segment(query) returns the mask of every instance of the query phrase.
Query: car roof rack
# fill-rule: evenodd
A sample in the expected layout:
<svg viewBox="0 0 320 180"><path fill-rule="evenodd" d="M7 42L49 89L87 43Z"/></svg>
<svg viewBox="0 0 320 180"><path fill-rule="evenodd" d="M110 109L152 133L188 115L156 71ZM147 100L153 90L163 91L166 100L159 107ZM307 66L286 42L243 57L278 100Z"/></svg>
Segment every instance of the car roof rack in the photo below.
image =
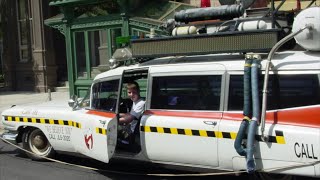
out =
<svg viewBox="0 0 320 180"><path fill-rule="evenodd" d="M185 56L224 53L262 53L269 52L276 43L280 41L283 37L291 31L291 26L290 21L293 21L294 16L290 16L291 19L286 22L288 24L281 26L278 22L279 18L277 14L286 15L299 12L302 6L297 4L297 8L289 11L284 11L278 12L286 0L283 0L276 6L275 0L271 0L270 8L263 8L249 9L244 11L241 5L224 5L220 7L212 7L204 9L200 8L184 10L175 13L175 21L182 21L176 24L175 28L195 26L199 29L208 27L209 26L216 26L218 30L214 32L208 32L206 29L205 33L199 33L199 30L196 34L164 37L157 37L141 39L131 39L130 45L132 52L132 57L138 59L151 59L161 57L183 55ZM252 28L248 30L239 30L239 24L255 20L257 28ZM231 22L234 23L229 26L229 30L220 32L219 29ZM262 21L266 24L264 29L259 29L259 22ZM243 11L250 13L250 16L242 17ZM218 21L212 21L208 17L214 17L218 18ZM310 0L310 3L305 7L309 7L316 1ZM223 18L221 14L225 14L227 18ZM292 46L288 45L287 49L293 48Z"/></svg>
<svg viewBox="0 0 320 180"><path fill-rule="evenodd" d="M189 35L187 36L163 37L144 39L137 39L131 40L132 58L164 57L166 56L187 55L185 56L192 55L214 54L219 53L235 53L258 52L266 52L270 51L273 46L280 40L280 34L281 30L277 29L270 29L268 30L259 30L247 32L226 32L214 34Z"/></svg>

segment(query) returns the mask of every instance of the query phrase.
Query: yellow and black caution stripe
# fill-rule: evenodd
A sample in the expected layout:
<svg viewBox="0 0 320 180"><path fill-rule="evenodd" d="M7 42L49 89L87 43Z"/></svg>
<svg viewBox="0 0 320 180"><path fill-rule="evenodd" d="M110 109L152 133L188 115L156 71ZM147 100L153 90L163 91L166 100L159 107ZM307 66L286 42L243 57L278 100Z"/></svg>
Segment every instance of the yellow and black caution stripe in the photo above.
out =
<svg viewBox="0 0 320 180"><path fill-rule="evenodd" d="M236 138L237 134L236 132L230 132L212 131L202 130L186 129L174 128L162 127L144 126L140 126L140 130L143 132L147 132L162 133L170 134L183 135L192 136L211 137L217 138L234 139ZM275 130L276 136L269 136L268 141L268 142L281 144L285 144L285 139L282 131L276 131ZM255 137L257 141L262 141L262 136L260 135L256 135L256 137Z"/></svg>
<svg viewBox="0 0 320 180"><path fill-rule="evenodd" d="M96 127L96 133L100 134L105 135L107 134L107 130L103 128L100 128Z"/></svg>
<svg viewBox="0 0 320 180"><path fill-rule="evenodd" d="M272 142L280 144L286 144L286 142L284 136L283 131L276 130L275 132L276 136L269 136L269 142ZM261 140L261 135L260 138Z"/></svg>
<svg viewBox="0 0 320 180"><path fill-rule="evenodd" d="M21 117L15 116L4 116L5 121L14 122L21 122L32 123L43 124L60 125L70 126L78 128L81 128L81 123L75 122L71 120L57 120L53 119L39 118Z"/></svg>

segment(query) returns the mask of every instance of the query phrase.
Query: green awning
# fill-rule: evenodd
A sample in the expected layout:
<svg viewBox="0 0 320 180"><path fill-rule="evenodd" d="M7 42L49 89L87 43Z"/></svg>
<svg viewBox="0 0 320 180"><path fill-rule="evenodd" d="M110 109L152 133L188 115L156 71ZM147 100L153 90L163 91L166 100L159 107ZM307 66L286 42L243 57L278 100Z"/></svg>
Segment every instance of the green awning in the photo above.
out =
<svg viewBox="0 0 320 180"><path fill-rule="evenodd" d="M45 25L50 26L58 25L63 23L64 14L59 14L57 15L47 19L44 21Z"/></svg>

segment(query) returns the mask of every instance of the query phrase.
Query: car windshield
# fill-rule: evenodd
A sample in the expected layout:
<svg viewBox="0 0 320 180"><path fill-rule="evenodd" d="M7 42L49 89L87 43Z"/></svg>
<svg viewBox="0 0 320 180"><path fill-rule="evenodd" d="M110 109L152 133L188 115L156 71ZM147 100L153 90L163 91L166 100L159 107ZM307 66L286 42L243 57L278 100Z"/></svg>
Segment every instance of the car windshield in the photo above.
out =
<svg viewBox="0 0 320 180"><path fill-rule="evenodd" d="M94 84L92 88L92 101L91 108L94 109L100 110L109 111L115 112L116 108L117 101L118 95L119 84L119 80L111 80L109 81L99 82Z"/></svg>

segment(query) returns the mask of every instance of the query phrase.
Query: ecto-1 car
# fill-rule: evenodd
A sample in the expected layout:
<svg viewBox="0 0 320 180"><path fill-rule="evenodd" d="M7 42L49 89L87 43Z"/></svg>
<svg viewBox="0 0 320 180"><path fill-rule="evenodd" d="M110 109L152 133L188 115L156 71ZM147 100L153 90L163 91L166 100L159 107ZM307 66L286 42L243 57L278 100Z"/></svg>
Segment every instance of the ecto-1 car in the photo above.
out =
<svg viewBox="0 0 320 180"><path fill-rule="evenodd" d="M258 171L288 175L298 175L314 177L320 177L320 130L320 71L319 22L320 7L312 7L301 12L297 18L306 19L298 24L303 28L293 29L294 34L286 37L288 39L294 36L298 42L301 34L306 32L308 46L312 45L312 50L289 51L275 52L281 44L277 43L269 54L256 52L252 53L223 53L199 55L174 56L155 58L138 64L118 67L98 75L93 81L88 95L80 101L69 101L71 107L15 106L2 112L2 121L6 131L1 138L17 143L22 143L23 148L32 152L29 156L33 159L40 159L44 157L54 157L55 153L71 152L84 155L106 163L112 158L122 157L161 164L221 171L234 171L245 170L250 173ZM136 81L141 87L140 95L145 99L145 110L128 142L123 143L119 122L119 113L128 113L133 105L126 92L126 83ZM154 43L156 40L136 40L136 43ZM165 38L165 43L170 42L170 38Z"/></svg>

